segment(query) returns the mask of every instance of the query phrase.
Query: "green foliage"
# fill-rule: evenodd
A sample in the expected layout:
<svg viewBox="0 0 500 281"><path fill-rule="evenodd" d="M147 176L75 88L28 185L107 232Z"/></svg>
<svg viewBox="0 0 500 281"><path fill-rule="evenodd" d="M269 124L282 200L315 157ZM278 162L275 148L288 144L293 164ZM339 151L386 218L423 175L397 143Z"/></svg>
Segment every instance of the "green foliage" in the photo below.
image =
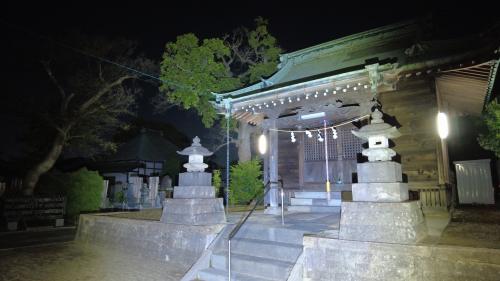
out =
<svg viewBox="0 0 500 281"><path fill-rule="evenodd" d="M219 170L213 170L212 177L212 183L215 188L215 193L217 198L221 193L222 186L221 171Z"/></svg>
<svg viewBox="0 0 500 281"><path fill-rule="evenodd" d="M161 66L161 78L166 81L162 83L160 90L168 93L167 100L172 103L180 105L185 109L195 108L202 117L202 121L207 127L211 126L216 118L216 113L209 101L213 98L211 93L226 90L239 86L238 80L232 77L224 65L220 60L221 57L228 56L230 52L229 48L225 46L221 39L206 39L201 41L192 33L178 36L176 42L167 43Z"/></svg>
<svg viewBox="0 0 500 281"><path fill-rule="evenodd" d="M58 196L64 196L67 198L66 209L66 213L68 217L73 217L84 211L92 211L99 210L101 202L101 196L103 189L103 178L95 171L88 171L85 167L77 171L69 173L53 172L43 177L40 181L40 185L35 192L39 195Z"/></svg>
<svg viewBox="0 0 500 281"><path fill-rule="evenodd" d="M242 28L234 31L232 36L200 40L192 33L178 36L175 42L170 42L166 44L160 69L162 82L160 88L166 95L166 102L179 105L186 109L195 108L202 118L203 125L210 128L218 117L212 104L214 92L224 92L257 81L264 76L268 76L274 72L279 61L279 55L282 50L278 47L276 38L269 34L267 27L268 22L258 17L255 30L249 31Z"/></svg>
<svg viewBox="0 0 500 281"><path fill-rule="evenodd" d="M484 123L487 129L487 134L480 134L478 141L483 148L487 150L493 151L497 157L500 157L500 104L494 101L487 105L482 117Z"/></svg>
<svg viewBox="0 0 500 281"><path fill-rule="evenodd" d="M249 203L252 199L259 195L263 194L263 184L261 178L262 174L260 161L256 159L245 162L242 162L232 166L231 169L230 194L230 202L238 204L245 204Z"/></svg>
<svg viewBox="0 0 500 281"><path fill-rule="evenodd" d="M99 209L101 202L101 196L103 189L103 178L95 171L88 171L85 167L79 170L68 174L65 180L65 188L67 200L67 207L66 211L68 216L75 216L84 211L94 211Z"/></svg>
<svg viewBox="0 0 500 281"><path fill-rule="evenodd" d="M122 191L120 191L116 193L116 202L122 203L125 202L126 198L125 193Z"/></svg>

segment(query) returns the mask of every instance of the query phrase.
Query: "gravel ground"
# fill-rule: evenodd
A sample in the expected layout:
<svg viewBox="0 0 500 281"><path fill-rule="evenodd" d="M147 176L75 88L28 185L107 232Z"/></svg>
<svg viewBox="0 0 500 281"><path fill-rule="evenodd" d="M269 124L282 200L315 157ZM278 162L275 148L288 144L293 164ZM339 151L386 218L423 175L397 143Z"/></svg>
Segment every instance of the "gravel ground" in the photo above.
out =
<svg viewBox="0 0 500 281"><path fill-rule="evenodd" d="M6 250L0 250L0 281L7 281L92 281L147 281L167 281L180 280L187 269L171 263L164 263L151 260L147 260L94 246L84 246L73 242Z"/></svg>

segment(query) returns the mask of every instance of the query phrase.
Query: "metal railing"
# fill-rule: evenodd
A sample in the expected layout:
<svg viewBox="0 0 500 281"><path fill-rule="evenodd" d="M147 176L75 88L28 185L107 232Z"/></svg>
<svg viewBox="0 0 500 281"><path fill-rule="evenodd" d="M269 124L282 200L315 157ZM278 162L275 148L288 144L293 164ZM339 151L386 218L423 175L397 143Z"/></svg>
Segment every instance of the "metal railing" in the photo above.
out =
<svg viewBox="0 0 500 281"><path fill-rule="evenodd" d="M253 213L258 205L262 203L265 197L269 192L272 188L269 186L272 184L278 184L278 182L273 182L269 181L264 187L265 193L260 196L258 200L254 200L258 197L253 198L254 204L251 210L241 219L233 230L229 233L228 240L228 281L231 281L231 239L236 235L243 225ZM281 202L281 221L284 226L284 201L283 197L284 195L283 186L283 182L280 180L281 184L280 188Z"/></svg>

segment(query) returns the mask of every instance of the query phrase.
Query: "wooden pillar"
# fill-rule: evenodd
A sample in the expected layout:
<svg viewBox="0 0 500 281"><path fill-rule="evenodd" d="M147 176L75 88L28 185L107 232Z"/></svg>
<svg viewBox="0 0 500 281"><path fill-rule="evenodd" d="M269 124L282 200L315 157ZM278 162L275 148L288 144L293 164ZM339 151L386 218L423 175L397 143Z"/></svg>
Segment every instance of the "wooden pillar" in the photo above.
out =
<svg viewBox="0 0 500 281"><path fill-rule="evenodd" d="M271 182L270 188L271 187L269 199L270 209L278 209L278 186L277 181L278 183L278 132L275 130L269 130L269 174L269 179ZM276 129L276 118L273 118L270 122L270 129ZM271 210L269 211L275 211Z"/></svg>
<svg viewBox="0 0 500 281"><path fill-rule="evenodd" d="M304 134L299 134L298 137L299 144L298 147L298 163L299 181L299 185L302 190L304 187L304 173L305 153L305 143Z"/></svg>

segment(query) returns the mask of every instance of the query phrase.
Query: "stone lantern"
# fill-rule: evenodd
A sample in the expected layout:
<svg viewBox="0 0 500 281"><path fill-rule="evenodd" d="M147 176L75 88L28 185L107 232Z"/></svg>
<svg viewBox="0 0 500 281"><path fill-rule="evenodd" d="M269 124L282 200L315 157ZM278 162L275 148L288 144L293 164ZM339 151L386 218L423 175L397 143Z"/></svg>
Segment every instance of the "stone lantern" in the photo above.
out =
<svg viewBox="0 0 500 281"><path fill-rule="evenodd" d="M391 158L397 154L389 146L389 139L396 138L401 135L397 128L385 123L382 119L383 114L376 108L372 115L372 123L363 127L358 131L352 131L353 135L368 141L368 148L362 151L363 155L367 156L369 161L364 163L357 163L358 182L352 184L352 202L342 202L342 210L339 235L340 239L348 240L412 244L425 237L427 230L419 201L409 201L408 186L402 179L401 163L393 162Z"/></svg>
<svg viewBox="0 0 500 281"><path fill-rule="evenodd" d="M357 164L358 179L358 183L352 185L353 199L355 201L388 202L399 202L408 200L408 189L407 184L402 182L402 177L401 164L391 160L397 153L389 147L389 139L401 136L397 128L386 123L382 119L383 114L376 108L372 115L372 120L371 124L364 126L358 131L351 131L355 136L368 141L368 148L363 150L362 154L368 157L369 162Z"/></svg>
<svg viewBox="0 0 500 281"><path fill-rule="evenodd" d="M200 144L200 139L196 136L193 140L192 146L186 148L181 151L176 152L181 155L189 156L188 162L183 165L187 170L189 172L203 172L209 166L203 162L203 156L210 156L214 154Z"/></svg>
<svg viewBox="0 0 500 281"><path fill-rule="evenodd" d="M189 158L188 162L183 165L188 171L179 174L179 185L174 187L174 191L173 198L169 198L165 200L161 221L165 223L169 223L191 225L206 225L221 224L226 222L224 208L222 198L216 198L215 189L212 185L212 174L204 171L209 166L203 162L203 157L214 154L201 145L199 137L195 137L191 146L177 152L178 154L188 156Z"/></svg>

